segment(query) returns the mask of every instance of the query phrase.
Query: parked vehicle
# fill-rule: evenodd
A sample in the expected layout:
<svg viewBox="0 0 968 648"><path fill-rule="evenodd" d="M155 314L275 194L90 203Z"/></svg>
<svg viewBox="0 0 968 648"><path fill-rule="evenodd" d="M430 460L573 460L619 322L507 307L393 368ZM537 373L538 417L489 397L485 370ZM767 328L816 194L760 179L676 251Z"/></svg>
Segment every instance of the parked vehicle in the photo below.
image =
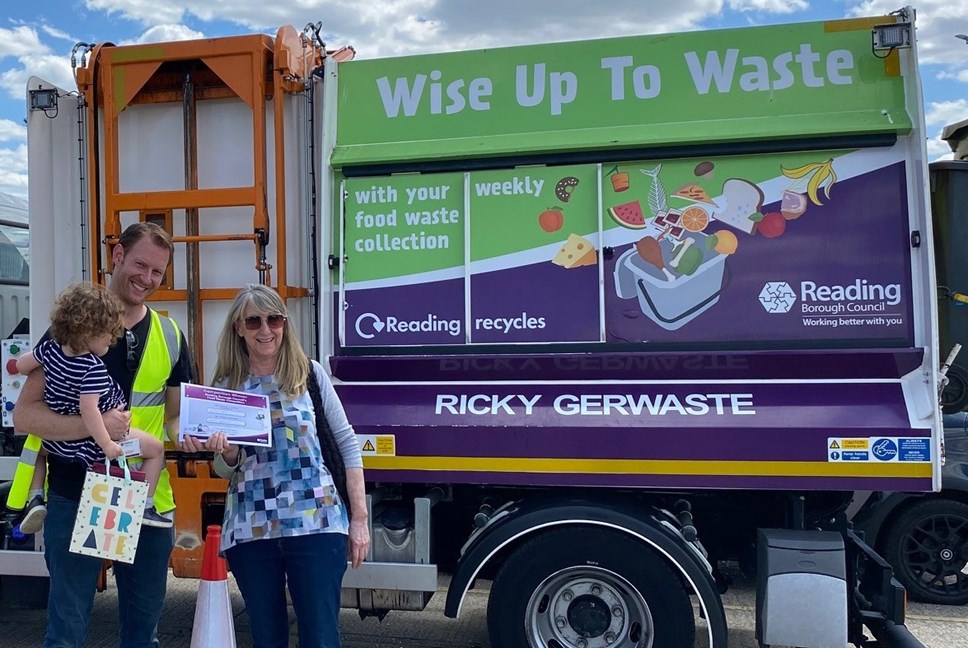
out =
<svg viewBox="0 0 968 648"><path fill-rule="evenodd" d="M13 333L23 319L29 317L29 277L30 263L28 217L27 201L12 195L0 193L0 340L8 337Z"/></svg>
<svg viewBox="0 0 968 648"><path fill-rule="evenodd" d="M940 492L918 495L907 493L874 493L854 519L857 530L864 532L866 541L891 563L897 577L904 585L911 599L938 604L961 605L968 603L968 411L944 416L946 461L942 473L942 488Z"/></svg>
<svg viewBox="0 0 968 648"><path fill-rule="evenodd" d="M453 618L478 577L493 578L487 616L493 646L692 647L699 626L713 648L726 645L727 630L716 561L756 543L759 575L757 635L765 645L864 645L869 630L886 646L920 646L904 626L904 597L887 564L849 530L844 511L853 490L935 491L941 486L936 289L913 9L862 19L542 45L359 61L347 50L326 51L311 24L305 31L147 45L102 45L80 52L76 95L31 78L30 163L34 254L59 263L35 269L30 286L35 321L42 321L54 294L73 278L101 280L111 271L110 248L126 223L156 220L175 234L174 266L153 304L183 323L204 377L213 363L227 301L244 282L265 282L281 292L309 351L324 361L360 439L367 475L373 547L367 562L344 578L342 604L368 614L424 608L437 588L438 569L452 572L444 612ZM177 502L175 574L198 575L204 526L221 520L225 483L212 475L208 456L172 453L168 460Z"/></svg>
<svg viewBox="0 0 968 648"><path fill-rule="evenodd" d="M968 255L964 254L968 246L968 220L963 217L963 207L968 199L968 160L957 159L964 149L963 143L955 159L930 163L929 169L939 298L939 326L941 350L948 350L957 342L968 348ZM959 355L946 373L948 382L942 395L943 412L954 413L968 409L968 351ZM964 122L946 127L943 133L954 151L968 136Z"/></svg>

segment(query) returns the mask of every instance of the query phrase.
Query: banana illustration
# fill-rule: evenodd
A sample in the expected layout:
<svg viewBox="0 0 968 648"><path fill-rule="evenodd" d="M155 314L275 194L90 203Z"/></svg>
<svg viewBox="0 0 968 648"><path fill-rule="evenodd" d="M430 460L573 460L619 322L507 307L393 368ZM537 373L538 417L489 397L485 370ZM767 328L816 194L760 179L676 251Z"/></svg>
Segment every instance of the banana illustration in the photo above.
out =
<svg viewBox="0 0 968 648"><path fill-rule="evenodd" d="M822 205L817 191L822 187L825 197L829 200L831 187L838 180L833 168L833 158L822 162L814 162L790 169L781 166L781 171L786 177L797 180L808 178L807 185L807 193L810 200L817 206Z"/></svg>

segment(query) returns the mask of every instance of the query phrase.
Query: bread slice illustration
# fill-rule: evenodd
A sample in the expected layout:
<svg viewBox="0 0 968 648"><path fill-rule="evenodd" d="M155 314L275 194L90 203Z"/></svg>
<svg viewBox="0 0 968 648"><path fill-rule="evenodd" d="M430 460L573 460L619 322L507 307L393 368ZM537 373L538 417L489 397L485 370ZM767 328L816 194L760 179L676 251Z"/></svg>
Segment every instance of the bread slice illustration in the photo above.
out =
<svg viewBox="0 0 968 648"><path fill-rule="evenodd" d="M729 178L723 184L722 195L726 202L725 209L718 211L714 214L715 219L750 234L754 231L755 222L749 217L760 212L764 198L764 194L757 185L741 178Z"/></svg>

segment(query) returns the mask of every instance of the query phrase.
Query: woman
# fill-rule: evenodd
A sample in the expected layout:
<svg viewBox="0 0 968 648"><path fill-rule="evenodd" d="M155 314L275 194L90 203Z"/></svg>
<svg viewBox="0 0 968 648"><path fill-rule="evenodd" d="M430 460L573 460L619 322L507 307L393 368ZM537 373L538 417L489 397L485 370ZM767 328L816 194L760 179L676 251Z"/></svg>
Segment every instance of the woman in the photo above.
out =
<svg viewBox="0 0 968 648"><path fill-rule="evenodd" d="M361 453L356 438L328 376L315 361L311 363L320 387L323 411L344 460L351 518L323 461L306 377L311 366L297 339L282 299L269 287L248 284L235 298L221 334L213 385L268 396L272 421L271 446L236 446L228 442L224 434L215 432L202 446L196 439L186 439L186 447L216 451L215 471L229 480L221 546L244 599L255 648L287 647L289 643L286 585L296 614L300 648L338 648L340 644L338 621L341 581L346 568L347 548L352 567L358 567L370 548Z"/></svg>

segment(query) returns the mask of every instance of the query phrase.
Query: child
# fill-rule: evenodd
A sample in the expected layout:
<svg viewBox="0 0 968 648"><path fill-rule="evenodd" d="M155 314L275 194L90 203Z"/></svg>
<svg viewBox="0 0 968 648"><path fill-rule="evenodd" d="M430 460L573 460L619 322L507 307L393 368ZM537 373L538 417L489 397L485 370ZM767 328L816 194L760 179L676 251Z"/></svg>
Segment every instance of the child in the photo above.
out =
<svg viewBox="0 0 968 648"><path fill-rule="evenodd" d="M43 449L49 454L85 463L88 467L105 458L113 460L124 454L122 446L110 439L100 413L128 405L121 388L110 376L101 358L123 333L123 304L102 285L90 283L75 283L67 287L55 300L49 332L33 350L17 359L17 370L24 375L43 365L45 380L44 401L53 411L63 414L79 414L91 438L72 441L43 441ZM173 521L155 511L152 497L164 464L164 447L161 441L140 430L131 429L124 439L136 439L140 444L140 454L149 489L143 523L150 526L169 528ZM21 531L28 533L38 531L47 512L34 504L39 500L42 506L42 487L44 475L43 455L38 463L31 489L28 509L21 523Z"/></svg>

